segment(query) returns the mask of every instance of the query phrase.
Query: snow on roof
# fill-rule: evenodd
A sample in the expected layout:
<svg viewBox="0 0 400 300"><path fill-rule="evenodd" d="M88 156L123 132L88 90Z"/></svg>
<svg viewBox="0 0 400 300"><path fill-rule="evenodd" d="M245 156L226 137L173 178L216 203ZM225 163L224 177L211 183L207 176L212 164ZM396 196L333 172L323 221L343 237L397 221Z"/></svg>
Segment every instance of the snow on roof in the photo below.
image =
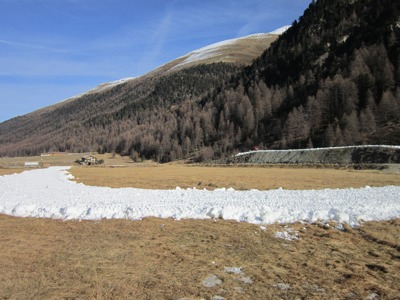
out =
<svg viewBox="0 0 400 300"><path fill-rule="evenodd" d="M87 186L70 181L73 177L68 172L69 167L49 167L51 168L34 170L12 175L0 176L0 213L24 217L40 217L66 219L111 219L115 218L138 219L151 216L176 219L189 218L200 219L217 218L230 219L258 224L285 223L300 221L312 222L333 220L341 223L346 222L353 226L361 221L382 220L400 217L400 206L397 199L400 194L400 186L391 186L375 188L308 190L303 191L278 189L266 191L251 190L247 191L236 191L232 189L217 189L212 191L192 189L158 190L149 190L130 188L112 188Z"/></svg>

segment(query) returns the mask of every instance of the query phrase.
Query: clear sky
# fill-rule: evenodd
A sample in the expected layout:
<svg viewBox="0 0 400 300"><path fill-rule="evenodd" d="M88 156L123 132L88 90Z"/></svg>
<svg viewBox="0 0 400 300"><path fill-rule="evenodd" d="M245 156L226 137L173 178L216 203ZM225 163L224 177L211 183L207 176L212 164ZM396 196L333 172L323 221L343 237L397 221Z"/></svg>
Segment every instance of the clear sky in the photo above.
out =
<svg viewBox="0 0 400 300"><path fill-rule="evenodd" d="M165 63L196 49L220 41L256 33L269 32L285 25L289 25L302 14L312 0L0 0L0 122L55 103L86 91L102 83L126 77L134 77L142 75Z"/></svg>

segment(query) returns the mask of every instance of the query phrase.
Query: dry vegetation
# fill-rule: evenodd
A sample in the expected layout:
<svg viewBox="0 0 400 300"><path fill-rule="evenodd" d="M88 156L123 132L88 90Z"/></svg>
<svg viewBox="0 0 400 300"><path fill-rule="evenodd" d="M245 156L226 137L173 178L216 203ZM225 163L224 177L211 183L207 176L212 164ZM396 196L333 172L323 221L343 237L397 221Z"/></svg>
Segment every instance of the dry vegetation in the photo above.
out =
<svg viewBox="0 0 400 300"><path fill-rule="evenodd" d="M88 221L63 221L0 216L0 299L200 299L211 299L218 295L227 299L366 299L375 295L376 299L399 299L400 283L399 220L377 223L367 223L359 229L345 231L308 224L293 224L288 226L299 232L300 240L288 241L275 237L275 233L287 229L282 225L271 225L264 231L258 226L245 223L217 220L166 220L149 218L141 221L114 220ZM214 287L204 287L204 281L214 275L222 282ZM224 267L242 267L242 274L226 273Z"/></svg>
<svg viewBox="0 0 400 300"><path fill-rule="evenodd" d="M368 299L397 299L400 292L400 220L365 223L359 228L341 230L319 224L269 225L264 229L257 225L224 220L180 220L147 218L141 221L117 220L83 221L65 221L45 219L19 218L0 215L0 299L214 299L218 296L228 299ZM78 181L91 185L105 185L114 187L129 186L145 188L158 188L193 187L210 189L231 186L237 189L268 189L280 187L295 189L371 186L377 186L400 183L400 175L373 171L360 171L327 169L260 167L205 167L176 164L161 165L152 163L134 164L124 158L104 155L105 166L126 166L122 167L75 167L70 170ZM275 233L291 230L298 233L299 239L289 241L275 237ZM203 282L213 277L221 282L213 287L206 287ZM241 267L242 274L227 273L225 267ZM0 169L1 176L23 169ZM58 163L70 164L70 157L58 158Z"/></svg>
<svg viewBox="0 0 400 300"><path fill-rule="evenodd" d="M44 165L49 166L69 166L74 165L76 160L80 160L83 156L88 155L94 153L68 153L64 154L60 154L45 156L16 157L10 157L0 158L0 169L19 168L24 168L25 162L37 162ZM123 157L119 155L107 154L97 154L96 152L95 156L99 159L104 160L104 166L132 166L132 160L128 157Z"/></svg>
<svg viewBox="0 0 400 300"><path fill-rule="evenodd" d="M0 176L13 174L18 173L20 173L24 171L26 169L18 168L20 169L12 168L8 168L4 169L0 168Z"/></svg>
<svg viewBox="0 0 400 300"><path fill-rule="evenodd" d="M287 189L311 189L363 187L367 185L372 186L400 185L400 174L386 173L378 171L358 171L347 169L338 170L334 169L292 168L264 167L210 167L175 164L137 164L130 168L95 168L77 167L69 170L75 177L77 182L96 186L123 187L130 187L154 189L173 189L178 186L182 188L201 188L211 189L223 187L232 187L239 190L257 189L262 190L275 189L281 187Z"/></svg>
<svg viewBox="0 0 400 300"><path fill-rule="evenodd" d="M179 63L183 62L181 57L161 67L162 70L170 70L175 67L175 70L177 70L200 64L208 64L217 62L234 63L245 65L251 65L254 59L260 56L278 37L278 35L270 35L272 34L257 38L251 37L247 37L241 38L232 43L228 43L221 45L213 50L213 55L205 56L201 59L194 60L191 62L187 62L179 67ZM190 53L186 56L190 58Z"/></svg>
<svg viewBox="0 0 400 300"><path fill-rule="evenodd" d="M77 166L74 161L81 158L85 154L65 154L66 155L6 158L0 159L0 175L16 173L28 169L23 167L25 162L39 162L49 166L67 166L76 165L69 171L74 175L77 182L95 186L122 187L131 187L151 189L173 189L178 186L182 188L214 189L224 187L232 187L238 190L258 189L262 190L275 189L281 187L287 189L312 189L361 187L370 186L400 185L400 175L398 166L389 172L373 170L355 170L347 168L338 169L330 168L320 168L284 166L231 166L227 167L221 166L215 166L189 165L181 163L158 164L150 161L139 163L133 163L129 157L123 157L119 155L105 154L96 154L96 158L104 160L104 164L97 167L85 167Z"/></svg>

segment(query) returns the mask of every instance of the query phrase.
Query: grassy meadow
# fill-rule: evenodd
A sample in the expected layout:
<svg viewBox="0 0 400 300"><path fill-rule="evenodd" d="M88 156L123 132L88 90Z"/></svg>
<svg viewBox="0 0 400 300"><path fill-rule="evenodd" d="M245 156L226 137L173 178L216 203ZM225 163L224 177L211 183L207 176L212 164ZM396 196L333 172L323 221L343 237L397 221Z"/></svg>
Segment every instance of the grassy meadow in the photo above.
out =
<svg viewBox="0 0 400 300"><path fill-rule="evenodd" d="M226 220L180 220L149 218L139 221L122 220L68 221L33 218L22 218L0 215L0 299L294 299L397 299L400 291L400 220L366 222L356 229L345 226L343 230L336 229L334 224L276 224L263 226ZM74 166L70 171L78 182L98 186L172 189L178 186L185 188L213 189L221 187L232 187L239 190L256 189L264 190L282 187L286 189L313 189L395 185L400 185L400 174L380 171L322 168L266 167L232 167L187 165L179 163L161 165L149 162L134 164L125 158L105 154L98 157L105 160L105 165L98 167ZM28 159L13 159L8 161L2 160L0 176L25 170L20 162ZM51 157L51 164L71 165L76 157ZM292 241L279 238L279 231L297 235ZM228 268L241 268L237 274Z"/></svg>

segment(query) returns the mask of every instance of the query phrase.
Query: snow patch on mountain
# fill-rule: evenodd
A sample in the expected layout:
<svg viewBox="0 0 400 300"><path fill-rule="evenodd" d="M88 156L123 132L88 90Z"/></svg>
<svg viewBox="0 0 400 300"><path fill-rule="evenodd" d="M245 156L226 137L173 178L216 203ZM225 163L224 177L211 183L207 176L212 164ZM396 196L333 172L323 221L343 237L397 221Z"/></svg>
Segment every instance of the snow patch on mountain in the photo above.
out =
<svg viewBox="0 0 400 300"><path fill-rule="evenodd" d="M291 27L290 25L286 25L271 32L269 33L272 34L281 35L282 34L286 31Z"/></svg>
<svg viewBox="0 0 400 300"><path fill-rule="evenodd" d="M128 81L131 80L135 79L137 77L128 77L109 82L104 83L92 89L85 93L85 94L90 93L103 91L109 88L119 85Z"/></svg>
<svg viewBox="0 0 400 300"><path fill-rule="evenodd" d="M121 79L109 82L103 83L97 86L96 87L85 92L71 97L60 101L57 103L62 103L68 101L81 97L88 94L100 92L110 88L126 82L130 80L136 79L138 77L127 77Z"/></svg>
<svg viewBox="0 0 400 300"><path fill-rule="evenodd" d="M177 65L170 70L177 69L191 63L208 59L215 57L221 54L224 48L225 48L245 40L256 39L266 39L274 35L279 35L286 31L291 26L284 26L280 28L273 31L269 33L258 33L243 37L239 38L231 39L209 45L193 51L181 57L185 59Z"/></svg>
<svg viewBox="0 0 400 300"><path fill-rule="evenodd" d="M244 40L255 39L266 39L272 35L279 35L286 31L291 26L284 26L269 33L258 33L243 37L239 38L231 39L209 45L193 51L185 55L178 58L183 60L178 64L171 68L170 70L178 69L191 63L197 62L215 57L221 55L223 47L228 47L236 43ZM69 98L63 100L58 103L60 103L78 98L88 94L101 92L118 85L137 78L139 77L127 77L121 79L109 82L103 83L85 92ZM156 69L162 69L162 66Z"/></svg>
<svg viewBox="0 0 400 300"><path fill-rule="evenodd" d="M290 149L285 149L283 150L279 149L263 150L259 150L243 152L238 153L234 156L241 156L249 154L258 153L279 153L300 152L312 152L324 150L330 150L349 149L376 148L383 148L396 149L400 149L400 146L396 145L358 145L356 146L342 146L332 147L316 148L312 148Z"/></svg>

